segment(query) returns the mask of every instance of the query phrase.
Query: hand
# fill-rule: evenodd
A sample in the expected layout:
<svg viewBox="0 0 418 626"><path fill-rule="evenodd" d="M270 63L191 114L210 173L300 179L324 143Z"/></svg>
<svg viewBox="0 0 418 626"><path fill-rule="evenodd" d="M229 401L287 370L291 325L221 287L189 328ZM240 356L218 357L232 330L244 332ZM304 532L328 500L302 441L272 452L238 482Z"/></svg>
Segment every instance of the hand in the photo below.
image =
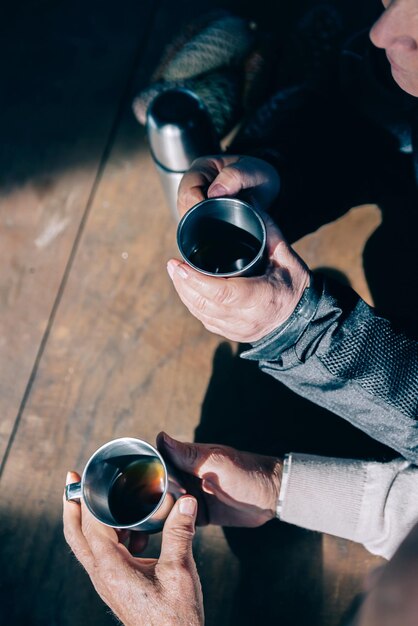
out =
<svg viewBox="0 0 418 626"><path fill-rule="evenodd" d="M233 196L245 192L246 199L258 209L267 210L279 192L280 184L278 173L270 164L258 158L245 156L224 156L203 157L194 161L190 169L183 177L179 187L178 196L178 209L181 216L190 208L204 199L225 196Z"/></svg>
<svg viewBox="0 0 418 626"><path fill-rule="evenodd" d="M274 518L280 489L282 469L282 461L277 458L239 451L227 446L207 444L182 443L173 439L164 433L160 433L157 439L157 446L164 457L175 467L190 475L198 477L198 490L195 495L201 500L199 524L214 524L226 526L257 527ZM206 515L203 519L203 511Z"/></svg>
<svg viewBox="0 0 418 626"><path fill-rule="evenodd" d="M192 553L192 545L197 505L194 497L186 496L178 500L167 519L163 531L160 559L134 558L119 540L115 530L100 523L91 514L83 503L67 502L64 496L64 532L66 540L77 558L85 568L98 594L126 626L200 626L204 623L202 595L200 583ZM81 478L74 473L68 473L67 482L78 482Z"/></svg>
<svg viewBox="0 0 418 626"><path fill-rule="evenodd" d="M262 338L288 319L294 310L310 280L309 270L300 258L287 244L280 231L268 216L263 215L267 230L267 241L269 261L268 267L262 276L247 278L227 278L207 276L196 271L187 264L174 259L168 261L167 270L182 301L192 314L201 321L207 330L231 340L246 343L252 343Z"/></svg>

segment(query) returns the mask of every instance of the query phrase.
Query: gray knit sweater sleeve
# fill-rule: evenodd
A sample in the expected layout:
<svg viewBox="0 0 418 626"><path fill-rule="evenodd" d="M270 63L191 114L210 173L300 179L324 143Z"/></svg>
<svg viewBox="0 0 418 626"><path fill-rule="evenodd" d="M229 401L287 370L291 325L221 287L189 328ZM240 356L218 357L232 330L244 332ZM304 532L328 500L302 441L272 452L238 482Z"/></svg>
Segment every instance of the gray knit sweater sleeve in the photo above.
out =
<svg viewBox="0 0 418 626"><path fill-rule="evenodd" d="M418 464L418 342L407 336L369 306L350 288L322 281L319 277L315 277L288 321L254 345L252 349L242 353L241 357L259 361L260 368L273 376L301 395L341 416L376 439L390 446L411 462Z"/></svg>
<svg viewBox="0 0 418 626"><path fill-rule="evenodd" d="M313 530L327 533L362 543L371 552L387 558L391 557L407 534L418 521L418 468L403 459L399 459L386 463L370 462L347 459L328 458L302 454L293 454L289 456L287 480L282 483L280 520Z"/></svg>

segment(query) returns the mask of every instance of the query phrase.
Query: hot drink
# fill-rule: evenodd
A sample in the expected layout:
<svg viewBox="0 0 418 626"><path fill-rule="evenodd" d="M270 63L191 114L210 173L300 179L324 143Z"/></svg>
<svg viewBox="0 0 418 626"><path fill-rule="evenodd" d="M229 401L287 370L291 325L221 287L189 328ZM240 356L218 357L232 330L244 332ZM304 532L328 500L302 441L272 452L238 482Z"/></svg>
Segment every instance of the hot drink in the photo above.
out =
<svg viewBox="0 0 418 626"><path fill-rule="evenodd" d="M248 204L239 198L209 198L197 204L184 214L178 226L177 233L177 241L180 252L184 260L197 270L209 275L231 277L255 276L262 274L265 270L267 259L265 252L266 240L266 230L264 222L258 213Z"/></svg>
<svg viewBox="0 0 418 626"><path fill-rule="evenodd" d="M261 242L249 232L225 221L209 217L205 217L201 220L196 238L196 244L189 256L190 263L207 272L221 274L235 272L241 270L253 261L261 249Z"/></svg>
<svg viewBox="0 0 418 626"><path fill-rule="evenodd" d="M83 499L91 513L102 523L115 528L125 527L135 531L153 533L161 531L165 521L176 500L185 493L183 486L168 468L157 449L145 441L136 438L124 437L107 442L93 453L86 465L80 482L71 483L66 486L66 500L78 500Z"/></svg>
<svg viewBox="0 0 418 626"><path fill-rule="evenodd" d="M128 456L124 458L112 459L112 465L117 460L119 471L110 486L108 499L109 509L117 523L124 525L135 524L150 514L159 503L164 492L164 469L162 463L157 457L142 455L140 456Z"/></svg>

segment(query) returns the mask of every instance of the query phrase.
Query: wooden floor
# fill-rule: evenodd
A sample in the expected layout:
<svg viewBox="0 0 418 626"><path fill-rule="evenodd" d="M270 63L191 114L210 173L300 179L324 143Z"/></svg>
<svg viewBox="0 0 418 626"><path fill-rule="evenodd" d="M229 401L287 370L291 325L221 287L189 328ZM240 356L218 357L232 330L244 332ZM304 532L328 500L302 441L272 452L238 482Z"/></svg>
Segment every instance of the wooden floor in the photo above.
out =
<svg viewBox="0 0 418 626"><path fill-rule="evenodd" d="M105 441L118 436L137 436L152 442L161 428L179 438L217 441L273 453L304 438L306 425L318 416L318 409L300 401L237 356L237 348L210 334L182 307L166 274L166 260L176 254L175 224L165 203L142 130L134 119L129 105L135 92L145 85L162 49L185 20L213 3L164 0L101 2L31 0L13 10L2 25L3 66L0 174L1 257L0 294L0 460L0 621L9 625L63 626L112 624L113 620L65 545L62 534L61 501L66 469L81 470L90 454ZM254 531L205 528L197 533L195 553L203 585L208 626L276 624L336 626L357 592L367 571L379 561L354 544L275 523ZM377 207L361 207L297 243L296 248L312 266L341 271L365 297L369 298L360 260L364 244L381 220ZM293 433L279 443L274 434L287 423L293 423ZM272 406L281 406L280 415L273 414ZM158 538L149 549L158 551Z"/></svg>

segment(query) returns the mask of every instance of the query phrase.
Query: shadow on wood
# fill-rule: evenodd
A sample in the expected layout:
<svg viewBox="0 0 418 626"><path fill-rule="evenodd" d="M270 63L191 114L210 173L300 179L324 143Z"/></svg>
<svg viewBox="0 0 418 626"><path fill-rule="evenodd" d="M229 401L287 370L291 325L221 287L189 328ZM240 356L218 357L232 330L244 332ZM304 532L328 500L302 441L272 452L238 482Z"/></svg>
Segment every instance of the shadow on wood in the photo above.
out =
<svg viewBox="0 0 418 626"><path fill-rule="evenodd" d="M279 455L291 451L346 457L386 459L393 457L393 451L380 444L338 417L298 396L276 380L260 371L255 363L244 360L232 352L230 344L222 343L215 353L212 376L203 405L200 423L196 431L196 441L228 444L238 449L273 455ZM225 529L225 535L232 550L239 560L241 568L239 586L235 600L233 624L244 626L259 623L260 619L267 623L279 623L283 626L323 625L321 601L328 602L323 590L324 571L322 536L293 526L274 521L257 529ZM347 594L346 605L352 600ZM360 582L361 576L357 576L357 588ZM341 589L340 594L348 593Z"/></svg>

